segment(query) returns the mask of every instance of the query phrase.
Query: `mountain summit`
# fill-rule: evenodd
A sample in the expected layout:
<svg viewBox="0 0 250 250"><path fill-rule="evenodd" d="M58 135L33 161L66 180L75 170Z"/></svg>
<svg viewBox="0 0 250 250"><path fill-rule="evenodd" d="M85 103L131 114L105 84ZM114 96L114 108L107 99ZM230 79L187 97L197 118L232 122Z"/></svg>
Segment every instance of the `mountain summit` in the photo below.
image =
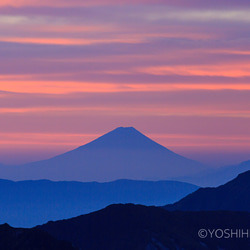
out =
<svg viewBox="0 0 250 250"><path fill-rule="evenodd" d="M1 178L16 180L39 179L62 180L93 181L110 181L118 179L156 180L165 180L196 173L202 171L205 167L200 163L183 157L171 151L159 144L155 142L132 127L120 127L108 133L87 144L68 152L50 159L18 166L11 169L13 171L7 176L2 176Z"/></svg>
<svg viewBox="0 0 250 250"><path fill-rule="evenodd" d="M110 132L85 145L81 147L90 148L101 148L132 149L166 149L166 148L159 144L155 142L134 128L132 127L118 127Z"/></svg>

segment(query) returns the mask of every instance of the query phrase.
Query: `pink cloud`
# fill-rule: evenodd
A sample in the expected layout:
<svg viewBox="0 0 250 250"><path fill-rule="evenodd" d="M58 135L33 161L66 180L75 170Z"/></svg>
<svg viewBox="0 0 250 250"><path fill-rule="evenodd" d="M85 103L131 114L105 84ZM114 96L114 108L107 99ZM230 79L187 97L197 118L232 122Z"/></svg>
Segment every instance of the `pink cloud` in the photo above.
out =
<svg viewBox="0 0 250 250"><path fill-rule="evenodd" d="M246 0L240 0L236 2L233 0L223 0L219 1L213 0L208 1L202 0L192 0L188 1L182 0L177 0L173 1L169 0L74 0L70 1L64 0L56 0L52 2L48 0L41 1L37 0L21 0L17 1L11 0L2 0L0 6L52 6L63 7L68 6L66 7L73 6L84 6L109 5L134 4L159 4L179 6L202 6L206 7L211 6L248 6L249 2Z"/></svg>

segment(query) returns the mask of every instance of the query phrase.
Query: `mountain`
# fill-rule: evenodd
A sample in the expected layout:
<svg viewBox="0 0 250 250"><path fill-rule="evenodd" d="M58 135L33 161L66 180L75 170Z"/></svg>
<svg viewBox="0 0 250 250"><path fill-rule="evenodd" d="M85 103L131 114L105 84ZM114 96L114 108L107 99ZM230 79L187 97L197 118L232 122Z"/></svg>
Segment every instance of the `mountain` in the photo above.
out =
<svg viewBox="0 0 250 250"><path fill-rule="evenodd" d="M94 181L110 181L118 179L160 180L170 179L174 177L183 176L200 172L205 166L200 163L181 156L171 151L150 139L132 127L120 127L83 146L71 151L47 160L32 163L19 166L6 168L6 175L3 170L1 178L6 179L19 180L40 179L61 180Z"/></svg>
<svg viewBox="0 0 250 250"><path fill-rule="evenodd" d="M188 194L198 189L198 187L190 184L172 181L159 181L155 182L151 181L118 180L113 182L102 183L94 182L85 183L81 182L54 182L46 180L32 181L22 181L16 182L4 180L0 180L0 223L7 223L13 226L22 227L31 227L36 225L45 223L50 220L56 220L68 218L95 211L114 203L134 203L138 204L163 206L167 203L172 203L182 198Z"/></svg>
<svg viewBox="0 0 250 250"><path fill-rule="evenodd" d="M175 210L194 211L220 210L241 211L246 211L250 212L250 170L241 174L236 178L229 182L216 188L201 188L185 197L179 201L171 205L166 205L164 208L171 211Z"/></svg>
<svg viewBox="0 0 250 250"><path fill-rule="evenodd" d="M201 186L205 187L206 186L211 186L209 187L218 186L224 184L229 181L233 179L239 175L239 174L244 172L250 170L250 160L241 163L237 165L224 166L219 168L206 170L200 173L183 177L178 178L174 178L180 181L192 183Z"/></svg>
<svg viewBox="0 0 250 250"><path fill-rule="evenodd" d="M147 207L140 205L127 204L125 205L117 204L93 213L76 217L71 219L51 222L36 228L44 230L59 240L62 239L72 242L75 246L85 250L107 249L132 250L145 250L152 249L165 250L169 249L202 250L216 250L220 249L231 250L241 250L250 249L250 238L245 235L242 237L242 232L246 233L249 227L250 219L250 213L244 212L217 211L201 212L186 212L180 211L170 212L158 207ZM202 238L197 235L202 228L208 231L200 231L201 236L207 232L207 237ZM208 228L210 231L215 230L220 230L209 235ZM240 229L237 236L231 234ZM230 232L231 237L226 234Z"/></svg>
<svg viewBox="0 0 250 250"><path fill-rule="evenodd" d="M2 224L4 225L0 225L0 249L7 250L46 250L77 250L72 245L72 243L57 240L46 232L35 228L31 229L15 228L11 227L7 224Z"/></svg>

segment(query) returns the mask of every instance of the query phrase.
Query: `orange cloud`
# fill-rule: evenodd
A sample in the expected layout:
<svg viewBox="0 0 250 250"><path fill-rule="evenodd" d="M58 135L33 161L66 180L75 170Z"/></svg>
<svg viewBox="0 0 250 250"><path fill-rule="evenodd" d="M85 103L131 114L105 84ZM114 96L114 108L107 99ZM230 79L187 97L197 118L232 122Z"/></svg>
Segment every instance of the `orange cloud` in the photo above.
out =
<svg viewBox="0 0 250 250"><path fill-rule="evenodd" d="M102 113L106 113L113 114L111 113L122 112L120 111L124 109L123 108L98 106L99 107L64 107L46 106L44 107L29 107L25 108L21 107L9 108L0 108L0 114L8 113L9 114L13 113L14 114L21 113L19 114L26 113L32 114L34 115L43 113L47 115L52 114L66 114L77 115L90 112L95 113L93 112ZM135 112L136 108L134 111Z"/></svg>
<svg viewBox="0 0 250 250"><path fill-rule="evenodd" d="M241 77L250 76L250 65L248 64L235 64L233 65L182 65L166 66L162 66L150 67L138 69L139 72L143 72L148 74L159 75L169 75L173 74L180 75L184 75L205 76L214 76L235 77Z"/></svg>
<svg viewBox="0 0 250 250"><path fill-rule="evenodd" d="M63 94L75 92L117 92L121 90L120 86L116 84L108 83L95 83L73 82L69 82L35 81L12 81L8 81L0 82L0 90L5 91L11 92L28 93L32 93L55 94Z"/></svg>
<svg viewBox="0 0 250 250"><path fill-rule="evenodd" d="M20 107L0 108L0 114L6 113L15 115L16 114L29 114L33 116L45 114L47 116L63 116L61 115L79 116L91 114L97 115L120 116L138 117L142 116L161 117L167 116L192 117L229 117L250 118L250 111L244 110L236 110L232 107L227 108L221 108L214 106L208 107L205 105L196 106L188 105L176 107L172 107L168 105L161 106L157 105L147 105L133 104L129 105L120 105L112 106L114 105L80 106L63 106L65 107L57 106L48 106L44 105L43 107Z"/></svg>
<svg viewBox="0 0 250 250"><path fill-rule="evenodd" d="M35 38L29 37L31 38L11 37L0 37L0 41L3 42L24 43L33 44L37 44L58 45L89 45L93 44L118 43L141 43L142 41L143 40L133 38L124 40L124 39L117 38L103 39L84 39L78 38L80 39L74 38Z"/></svg>
<svg viewBox="0 0 250 250"><path fill-rule="evenodd" d="M201 84L177 83L170 84L172 83L168 83L166 84L128 84L128 88L129 87L134 91L164 91L193 90L227 90L225 89L232 90L250 90L250 85L248 84L223 84L219 83L203 84Z"/></svg>
<svg viewBox="0 0 250 250"><path fill-rule="evenodd" d="M26 144L33 145L31 144L42 145L68 145L79 146L89 142L94 139L100 136L99 134L86 134L72 133L68 134L66 133L62 134L58 133L59 134L51 133L52 134L44 133L2 133L1 135L0 133L1 139L0 144L4 145L9 144L28 145Z"/></svg>
<svg viewBox="0 0 250 250"><path fill-rule="evenodd" d="M30 93L57 94L64 94L76 92L111 93L114 92L158 92L167 91L200 90L250 90L250 86L248 83L244 84L227 84L223 83L203 84L176 83L157 84L153 84L119 83L107 83L69 82L44 81L40 81L30 80L29 76L25 82L25 76L20 76L20 80L12 80L10 75L5 77L0 77L1 82L0 83L0 90L9 92ZM18 76L13 76L14 78L18 79Z"/></svg>

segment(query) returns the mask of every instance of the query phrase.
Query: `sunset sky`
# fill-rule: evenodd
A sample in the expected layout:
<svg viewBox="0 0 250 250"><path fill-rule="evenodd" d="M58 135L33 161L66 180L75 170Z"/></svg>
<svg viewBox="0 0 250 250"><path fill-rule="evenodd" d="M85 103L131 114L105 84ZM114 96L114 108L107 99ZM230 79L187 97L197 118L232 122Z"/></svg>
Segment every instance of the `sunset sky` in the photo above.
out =
<svg viewBox="0 0 250 250"><path fill-rule="evenodd" d="M44 159L75 148L88 142L103 134L121 126L132 126L156 141L179 154L216 166L250 160L250 0L170 0L2 0L0 4L0 163L15 164Z"/></svg>

